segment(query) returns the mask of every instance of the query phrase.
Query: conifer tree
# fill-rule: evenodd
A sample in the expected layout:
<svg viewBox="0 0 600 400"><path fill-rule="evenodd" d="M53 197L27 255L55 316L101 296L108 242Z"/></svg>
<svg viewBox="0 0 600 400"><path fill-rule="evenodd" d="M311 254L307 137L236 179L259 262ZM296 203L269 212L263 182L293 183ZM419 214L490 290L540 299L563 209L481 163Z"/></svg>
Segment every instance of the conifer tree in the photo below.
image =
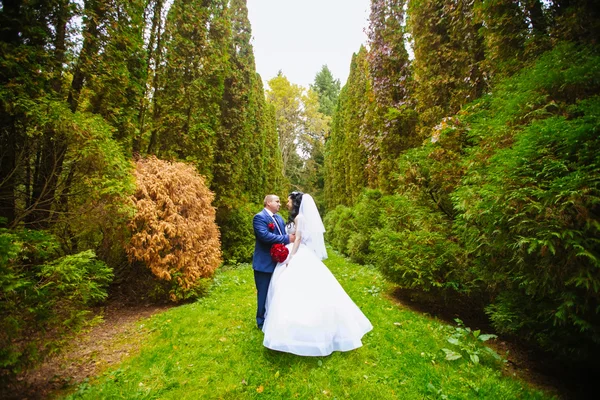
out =
<svg viewBox="0 0 600 400"><path fill-rule="evenodd" d="M341 91L338 106L338 112L334 115L331 132L325 147L325 199L327 208L333 208L339 204L350 205L354 203L363 188L367 186L368 175L365 168L368 158L368 150L363 133L367 128L365 118L373 98L368 69L367 50L362 45L359 51L353 55L348 81Z"/></svg>
<svg viewBox="0 0 600 400"><path fill-rule="evenodd" d="M551 35L554 42L564 40L588 44L598 44L600 41L600 8L597 0L552 0L550 7L550 18L552 22L550 30Z"/></svg>
<svg viewBox="0 0 600 400"><path fill-rule="evenodd" d="M519 6L518 2L510 0L482 0L478 5L479 18L482 23L482 32L485 42L485 51L486 69L493 76L498 75L503 76L512 74L521 67L524 59L525 42L528 34L524 11Z"/></svg>
<svg viewBox="0 0 600 400"><path fill-rule="evenodd" d="M231 24L231 39L228 44L228 66L224 82L224 89L221 104L221 124L216 140L214 174L212 186L217 194L217 204L224 207L234 199L240 199L245 186L246 177L244 169L251 164L261 160L250 157L249 146L253 139L256 127L251 124L250 117L250 99L253 94L253 79L255 79L255 68L253 51L250 43L251 33L245 0L232 0L229 5L228 14Z"/></svg>
<svg viewBox="0 0 600 400"><path fill-rule="evenodd" d="M175 1L169 11L166 23L164 40L165 62L159 66L157 71L159 83L155 92L154 119L148 152L164 158L186 159L195 162L200 172L211 180L214 157L216 135L220 128L220 105L223 94L224 72L226 68L229 31L225 0L209 2L194 0L192 1Z"/></svg>
<svg viewBox="0 0 600 400"><path fill-rule="evenodd" d="M481 64L483 60L482 43L477 33L480 27L473 17L473 1L461 2L448 2L440 0L414 0L409 2L407 23L413 42L414 57L413 71L415 83L414 98L420 121L419 133L421 137L429 135L429 129L439 122L443 117L454 114L464 104L478 97L486 87Z"/></svg>
<svg viewBox="0 0 600 400"><path fill-rule="evenodd" d="M100 115L115 128L115 138L121 142L129 152L132 148L132 144L139 119L138 115L140 111L137 106L141 102L146 82L147 69L145 65L143 35L145 25L144 16L144 0L133 0L127 1L119 0L111 3L105 7L106 26L100 38L103 51L94 64L94 71L91 77L89 86L92 93L90 100L89 111Z"/></svg>
<svg viewBox="0 0 600 400"><path fill-rule="evenodd" d="M323 65L321 70L316 75L313 83L309 87L318 94L319 106L318 112L328 116L333 116L338 99L340 90L340 83L339 79L335 79L332 74L327 65Z"/></svg>
<svg viewBox="0 0 600 400"><path fill-rule="evenodd" d="M409 57L405 45L404 12L405 0L386 1L382 0L372 0L371 5L370 23L368 32L369 40L369 67L376 103L369 114L371 120L368 128L371 138L368 168L370 172L369 186L376 186L387 191L392 191L392 180L391 175L400 152L415 145L415 125L416 119L411 98L412 90L412 80Z"/></svg>

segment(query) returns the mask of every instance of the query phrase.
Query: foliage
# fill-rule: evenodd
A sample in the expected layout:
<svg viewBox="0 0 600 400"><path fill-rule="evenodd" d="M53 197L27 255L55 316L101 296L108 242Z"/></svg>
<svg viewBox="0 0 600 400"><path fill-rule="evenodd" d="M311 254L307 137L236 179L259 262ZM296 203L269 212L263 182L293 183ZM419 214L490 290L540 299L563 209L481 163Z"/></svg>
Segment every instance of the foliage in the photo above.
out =
<svg viewBox="0 0 600 400"><path fill-rule="evenodd" d="M384 111L389 107L399 107L410 101L410 92L412 88L409 57L405 45L406 40L404 26L406 0L396 0L392 1L374 0L371 4L368 33L369 41L369 66L373 84L373 88L378 104Z"/></svg>
<svg viewBox="0 0 600 400"><path fill-rule="evenodd" d="M344 254L347 254L348 250L348 243L351 236L355 231L354 214L354 210L348 207L340 205L328 212L324 219L324 224L326 228L325 239L334 246L334 248Z"/></svg>
<svg viewBox="0 0 600 400"><path fill-rule="evenodd" d="M339 251L350 256L353 260L363 263L372 263L389 279L402 287L411 288L469 291L473 287L468 269L464 271L465 253L452 235L451 226L441 213L435 213L429 207L419 206L403 195L384 196L378 191L365 191L359 202L351 208L340 206L326 215L327 240Z"/></svg>
<svg viewBox="0 0 600 400"><path fill-rule="evenodd" d="M297 150L296 144L301 133L302 129L302 103L303 87L292 83L280 72L278 75L268 81L269 88L266 92L267 102L274 106L279 144L280 152L282 156L284 175L292 182L299 182L301 173L300 170L301 162Z"/></svg>
<svg viewBox="0 0 600 400"><path fill-rule="evenodd" d="M327 209L332 209L339 205L351 205L357 200L371 175L370 170L365 168L374 152L377 140L364 129L368 125L364 119L373 105L374 99L370 84L366 49L362 46L358 53L353 54L348 81L342 90L339 97L338 110L333 118L331 132L325 144L325 200Z"/></svg>
<svg viewBox="0 0 600 400"><path fill-rule="evenodd" d="M223 251L223 257L225 264L232 265L251 261L255 243L255 238L252 224L254 215L262 206L250 203L234 204L230 209L219 211L217 214L217 222L220 228L221 234L221 240Z"/></svg>
<svg viewBox="0 0 600 400"><path fill-rule="evenodd" d="M452 344L457 351L451 349L441 348L445 355L445 359L449 361L459 360L465 353L473 364L479 364L481 360L488 360L497 362L502 361L502 357L497 354L494 350L481 344L491 339L498 338L493 334L481 334L480 330L473 331L463 323L460 319L456 318L455 321L458 326L452 328L452 334L447 338L448 343Z"/></svg>
<svg viewBox="0 0 600 400"><path fill-rule="evenodd" d="M346 353L337 352L327 357L299 357L291 354L271 351L262 347L263 333L256 329L253 316L256 299L251 267L221 269L215 278L210 294L195 303L181 306L139 322L151 333L145 337L141 351L83 384L69 398L153 397L191 399L198 398L273 399L356 398L395 399L399 398L413 400L432 397L427 386L432 384L451 398L507 398L540 399L553 398L552 393L547 393L504 372L499 363L481 362L477 367L459 362L445 362L440 348L447 347L448 327L444 324L396 304L387 296L394 289L375 269L350 263L336 252L329 249L329 257L325 262L344 289L370 320L376 328L364 336L362 348ZM382 294L377 296L367 290L373 287Z"/></svg>
<svg viewBox="0 0 600 400"><path fill-rule="evenodd" d="M348 194L371 186L367 182L349 184L352 168L370 169L365 157L354 167L349 155L361 147L351 140L352 129L339 129L340 121L334 118L333 135L328 139L326 156L328 200L346 205L326 215L329 242L337 249L357 261L375 264L389 279L403 287L435 291L442 294L453 291L488 299L486 310L497 332L516 335L571 360L584 360L600 348L598 294L600 283L598 273L598 181L598 122L600 82L598 48L561 43L519 72L497 65L509 79L496 74L491 93L465 105L455 114L440 118L438 124L420 132L427 138L422 145L399 153L391 186L396 193L367 206L363 197ZM356 124L364 126L363 132L373 128L372 114L350 104L344 96L354 82L350 80L342 92L338 115L361 115ZM359 221L359 215L375 208L382 211L376 225ZM434 33L446 32L449 47L457 37L455 31L439 31L444 26L435 26ZM498 12L502 2L490 3L486 13ZM438 10L441 14L455 10L446 5ZM421 24L417 29L429 29Z"/></svg>
<svg viewBox="0 0 600 400"><path fill-rule="evenodd" d="M219 106L224 90L224 67L226 60L228 38L224 33L228 25L222 1L208 3L197 0L189 2L176 1L169 9L164 31L165 63L159 66L156 73L159 84L155 91L154 124L147 152L166 158L177 158L196 162L199 172L207 177L211 177L215 148L216 135L219 128L221 111Z"/></svg>
<svg viewBox="0 0 600 400"><path fill-rule="evenodd" d="M365 190L362 195L359 203L353 208L352 219L353 229L350 233L347 246L347 253L353 261L363 263L369 263L372 251L371 247L372 237L381 226L384 211L380 205L382 194L379 190Z"/></svg>
<svg viewBox="0 0 600 400"><path fill-rule="evenodd" d="M81 326L91 306L106 299L108 286L112 279L112 269L97 259L93 251L89 250L76 254L59 257L57 239L42 231L0 229L0 348L0 368L15 372L42 358L52 347L43 336L44 332L51 331L58 335L64 334Z"/></svg>
<svg viewBox="0 0 600 400"><path fill-rule="evenodd" d="M215 223L215 210L211 204L215 196L205 185L204 178L199 175L192 166L176 162L171 163L152 157L139 160L136 169L137 189L133 199L137 212L129 224L132 234L131 240L127 245L127 252L131 260L144 263L158 279L170 282L169 297L173 301L195 296L195 288L203 286L202 278L210 278L221 263L221 254L218 229Z"/></svg>
<svg viewBox="0 0 600 400"><path fill-rule="evenodd" d="M318 94L318 98L319 106L318 111L323 114L331 117L335 113L340 91L340 83L339 79L334 79L332 74L327 65L323 65L320 71L315 75L314 82L309 88Z"/></svg>
<svg viewBox="0 0 600 400"><path fill-rule="evenodd" d="M564 353L577 353L584 357L582 342L600 344L598 308L599 276L594 271L598 270L599 228L596 211L600 198L598 145L598 121L600 101L597 95L585 99L586 94L598 92L600 79L597 54L578 50L571 46L561 46L540 59L533 69L525 71L498 88L497 94L484 103L481 111L473 116L470 134L480 141L465 160L469 166L453 198L459 212L457 223L469 251L476 255L479 268L489 274L492 283L500 288L501 294L488 309L497 329L503 332L524 332L527 337L536 339L542 346Z"/></svg>
<svg viewBox="0 0 600 400"><path fill-rule="evenodd" d="M510 75L519 69L524 57L525 43L527 36L527 29L524 11L517 2L509 0L488 0L475 3L477 17L481 22L481 32L485 40L485 56L486 70L491 76L498 75Z"/></svg>
<svg viewBox="0 0 600 400"><path fill-rule="evenodd" d="M444 117L452 115L458 111L462 105L479 97L487 87L482 64L484 58L482 41L478 34L481 24L477 24L473 9L475 1L455 2L431 0L418 0L409 2L408 10L407 25L414 42L413 48L415 57L413 64L413 75L415 82L414 99L420 122L419 133L421 137L429 136L429 130Z"/></svg>

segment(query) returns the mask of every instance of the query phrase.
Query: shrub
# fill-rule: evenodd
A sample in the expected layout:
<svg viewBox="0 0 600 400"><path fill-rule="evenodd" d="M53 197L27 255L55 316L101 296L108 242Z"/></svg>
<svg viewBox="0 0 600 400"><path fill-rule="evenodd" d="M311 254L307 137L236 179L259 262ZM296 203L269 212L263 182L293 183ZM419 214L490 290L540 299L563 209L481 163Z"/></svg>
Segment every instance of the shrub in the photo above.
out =
<svg viewBox="0 0 600 400"><path fill-rule="evenodd" d="M452 236L451 225L443 214L426 206L420 206L404 195L384 196L380 202L382 228L374 234L371 242L372 258L373 262L389 279L403 287L427 290L434 288L467 290L466 286L467 278L464 273L464 258L463 251Z"/></svg>
<svg viewBox="0 0 600 400"><path fill-rule="evenodd" d="M370 242L371 236L365 234L361 232L352 232L348 240L347 247L348 255L352 261L357 263L364 264L369 263L370 247Z"/></svg>
<svg viewBox="0 0 600 400"><path fill-rule="evenodd" d="M221 254L218 228L215 222L216 211L211 204L215 196L206 186L203 179L192 166L179 162L169 162L151 158L138 160L135 172L137 183L137 189L133 198L137 211L129 225L132 232L132 237L126 249L131 261L143 262L157 278L170 283L169 298L174 301L196 296L197 290L206 285L202 278L211 278L221 262Z"/></svg>
<svg viewBox="0 0 600 400"><path fill-rule="evenodd" d="M468 167L460 185L452 197L457 211L456 229L469 252L475 256L480 276L499 294L487 310L498 332L517 334L536 341L544 348L575 358L589 356L589 345L600 348L600 240L599 206L600 202L600 142L599 137L600 97L592 94L600 90L600 56L568 46L561 46L541 58L535 66L500 85L494 94L484 102L480 111L471 117L471 135L479 141L464 162Z"/></svg>
<svg viewBox="0 0 600 400"><path fill-rule="evenodd" d="M88 312L85 307L97 304L106 299L108 295L106 289L111 282L113 277L112 269L103 262L97 259L95 254L91 249L72 255L67 255L42 265L40 272L41 281L37 285L38 290L47 298L46 306L51 307L65 320L65 324L70 324L81 320Z"/></svg>
<svg viewBox="0 0 600 400"><path fill-rule="evenodd" d="M329 241L334 248L344 254L348 255L348 242L352 234L355 230L354 213L353 209L345 206L340 205L328 213L324 219L324 223L326 230L325 236L327 241Z"/></svg>
<svg viewBox="0 0 600 400"><path fill-rule="evenodd" d="M15 372L43 356L52 346L41 346L45 342L44 333L51 330L58 336L68 330L78 329L88 312L90 306L108 297L106 289L112 278L112 270L101 261L97 260L93 251L89 250L77 254L58 257L58 242L53 236L41 231L0 229L0 368Z"/></svg>
<svg viewBox="0 0 600 400"><path fill-rule="evenodd" d="M241 203L226 209L224 208L220 209L217 214L217 221L221 231L221 239L223 251L223 259L226 264L235 264L251 261L255 243L255 239L253 229L253 217L256 212L261 206L250 203Z"/></svg>

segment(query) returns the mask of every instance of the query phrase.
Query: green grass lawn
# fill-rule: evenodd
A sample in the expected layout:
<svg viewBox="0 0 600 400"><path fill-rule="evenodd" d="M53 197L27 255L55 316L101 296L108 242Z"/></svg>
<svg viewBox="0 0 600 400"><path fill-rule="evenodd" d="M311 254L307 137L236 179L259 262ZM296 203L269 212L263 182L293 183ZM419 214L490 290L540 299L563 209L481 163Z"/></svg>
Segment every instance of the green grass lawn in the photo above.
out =
<svg viewBox="0 0 600 400"><path fill-rule="evenodd" d="M456 328L404 308L386 297L392 288L376 270L351 263L330 250L326 263L349 294L373 324L374 329L363 338L363 347L347 353L335 353L327 357L301 357L269 350L262 346L263 333L255 327L255 291L251 267L247 265L234 269L225 269L218 274L210 294L196 303L177 307L142 322L151 332L139 354L89 383L82 384L71 398L110 399L295 399L458 399L473 398L496 399L539 399L552 397L525 383L501 374L502 362L494 360L481 346L471 348L480 353L480 364L473 364L466 352L459 360L447 361L442 347L460 352L459 347L447 341Z"/></svg>

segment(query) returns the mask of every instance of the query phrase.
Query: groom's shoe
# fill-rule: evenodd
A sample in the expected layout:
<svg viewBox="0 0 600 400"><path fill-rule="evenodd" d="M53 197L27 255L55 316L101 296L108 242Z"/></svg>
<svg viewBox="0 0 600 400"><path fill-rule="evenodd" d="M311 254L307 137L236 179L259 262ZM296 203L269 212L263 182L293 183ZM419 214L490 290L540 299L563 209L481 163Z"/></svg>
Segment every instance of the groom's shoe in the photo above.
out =
<svg viewBox="0 0 600 400"><path fill-rule="evenodd" d="M263 327L263 325L261 324L256 326L258 327L257 328L262 331Z"/></svg>

